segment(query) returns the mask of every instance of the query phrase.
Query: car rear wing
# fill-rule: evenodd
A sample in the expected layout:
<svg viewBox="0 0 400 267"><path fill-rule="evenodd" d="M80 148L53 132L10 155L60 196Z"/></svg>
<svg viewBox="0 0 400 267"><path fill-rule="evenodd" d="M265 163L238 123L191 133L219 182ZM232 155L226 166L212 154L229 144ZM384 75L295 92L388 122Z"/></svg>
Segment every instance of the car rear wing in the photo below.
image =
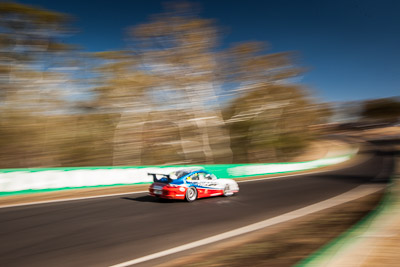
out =
<svg viewBox="0 0 400 267"><path fill-rule="evenodd" d="M173 181L173 178L172 180L169 174L152 173L148 173L149 176L152 176L154 182L169 183Z"/></svg>

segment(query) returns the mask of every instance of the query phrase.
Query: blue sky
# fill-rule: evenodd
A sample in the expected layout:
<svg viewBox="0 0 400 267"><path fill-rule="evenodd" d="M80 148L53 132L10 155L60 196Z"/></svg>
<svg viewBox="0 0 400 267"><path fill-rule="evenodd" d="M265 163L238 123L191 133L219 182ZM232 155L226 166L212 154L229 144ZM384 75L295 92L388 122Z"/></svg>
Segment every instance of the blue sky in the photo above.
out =
<svg viewBox="0 0 400 267"><path fill-rule="evenodd" d="M271 52L288 51L295 51L299 54L298 61L300 65L309 69L302 78L301 83L309 87L323 101L347 101L395 96L400 96L400 1L383 0L379 1L360 0L336 1L320 1L316 0L298 1L293 0L267 1L248 0L244 1L226 0L204 0L196 2L202 6L201 17L216 19L217 25L226 30L221 43L221 48L229 47L231 43L247 41L267 41L271 46ZM60 0L56 1L46 0L28 0L19 2L70 14L76 18L74 26L79 29L78 33L68 38L68 42L82 45L86 51L100 51L124 48L124 32L127 27L146 21L149 16L161 12L165 1L153 0L140 1L118 0L109 1L101 0L94 1Z"/></svg>

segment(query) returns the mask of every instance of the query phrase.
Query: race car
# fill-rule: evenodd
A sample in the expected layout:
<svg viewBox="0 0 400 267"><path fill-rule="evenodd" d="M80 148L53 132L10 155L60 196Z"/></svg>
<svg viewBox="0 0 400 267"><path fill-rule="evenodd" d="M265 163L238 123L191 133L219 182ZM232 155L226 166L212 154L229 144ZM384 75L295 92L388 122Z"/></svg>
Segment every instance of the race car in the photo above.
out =
<svg viewBox="0 0 400 267"><path fill-rule="evenodd" d="M234 180L228 179L219 179L213 174L203 169L180 169L169 174L147 173L153 177L153 182L149 188L149 194L155 197L165 199L178 199L185 200L189 202L195 201L196 199L201 198L217 196L231 196L239 192L239 186Z"/></svg>

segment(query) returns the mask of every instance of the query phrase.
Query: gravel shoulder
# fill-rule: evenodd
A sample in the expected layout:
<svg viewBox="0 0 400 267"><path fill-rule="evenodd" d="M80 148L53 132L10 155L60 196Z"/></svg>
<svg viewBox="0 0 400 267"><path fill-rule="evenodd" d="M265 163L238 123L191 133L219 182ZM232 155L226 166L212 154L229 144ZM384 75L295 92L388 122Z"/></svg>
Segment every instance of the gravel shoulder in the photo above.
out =
<svg viewBox="0 0 400 267"><path fill-rule="evenodd" d="M398 266L400 261L400 166L399 168L400 160L398 156L396 165L397 167L396 172L392 180L392 183L388 190L384 203L380 209L367 220L353 228L341 239L320 255L303 266L357 266L364 267L387 266Z"/></svg>

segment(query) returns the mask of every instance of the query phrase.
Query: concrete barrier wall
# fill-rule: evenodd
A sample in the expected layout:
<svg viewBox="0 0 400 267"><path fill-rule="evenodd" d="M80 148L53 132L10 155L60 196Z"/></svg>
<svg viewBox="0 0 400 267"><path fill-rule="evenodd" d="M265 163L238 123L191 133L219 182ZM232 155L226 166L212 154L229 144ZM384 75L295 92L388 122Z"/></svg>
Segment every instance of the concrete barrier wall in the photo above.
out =
<svg viewBox="0 0 400 267"><path fill-rule="evenodd" d="M152 178L147 175L148 172L165 173L169 173L183 167L190 167L188 166L141 166L139 167L93 167L71 168L46 168L24 169L6 169L0 170L0 196L69 189L92 187L127 185L139 184L152 182ZM343 162L349 159L358 152L356 148L344 155L320 159L312 161L293 163L276 163L254 164L235 164L213 165L196 165L210 171L220 178L238 178L252 176L282 173L292 172L313 169Z"/></svg>

